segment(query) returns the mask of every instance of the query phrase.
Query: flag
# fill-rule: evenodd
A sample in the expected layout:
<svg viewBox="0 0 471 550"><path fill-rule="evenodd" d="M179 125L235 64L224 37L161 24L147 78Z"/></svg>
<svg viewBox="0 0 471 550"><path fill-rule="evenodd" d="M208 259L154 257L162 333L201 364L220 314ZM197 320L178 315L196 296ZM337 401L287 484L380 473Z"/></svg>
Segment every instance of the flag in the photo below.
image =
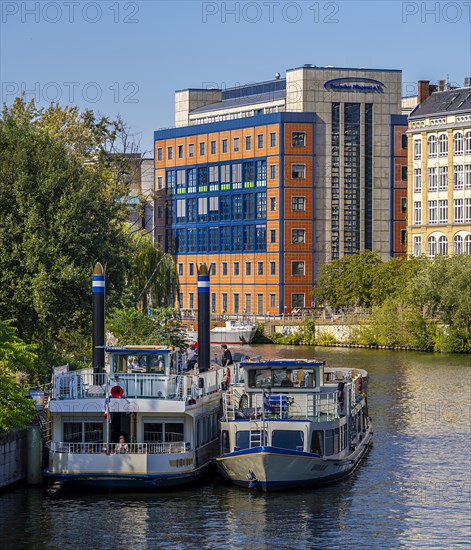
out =
<svg viewBox="0 0 471 550"><path fill-rule="evenodd" d="M106 386L106 393L104 409L104 417L107 421L109 423L111 422L110 401L110 382L108 379Z"/></svg>

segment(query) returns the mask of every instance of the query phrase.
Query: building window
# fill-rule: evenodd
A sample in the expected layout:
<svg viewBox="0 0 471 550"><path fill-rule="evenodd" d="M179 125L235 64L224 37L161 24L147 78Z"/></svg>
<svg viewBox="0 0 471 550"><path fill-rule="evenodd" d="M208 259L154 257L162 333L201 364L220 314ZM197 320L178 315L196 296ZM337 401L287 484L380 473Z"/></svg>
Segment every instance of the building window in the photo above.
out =
<svg viewBox="0 0 471 550"><path fill-rule="evenodd" d="M446 134L442 134L439 136L438 143L438 152L440 157L446 157L448 154L448 138Z"/></svg>
<svg viewBox="0 0 471 550"><path fill-rule="evenodd" d="M188 266L189 268L189 276L193 276L194 274L194 263L190 262Z"/></svg>
<svg viewBox="0 0 471 550"><path fill-rule="evenodd" d="M264 144L264 138L263 134L258 134L257 137L257 146L259 149L263 148Z"/></svg>
<svg viewBox="0 0 471 550"><path fill-rule="evenodd" d="M422 173L421 168L417 168L415 169L414 170L414 192L421 192L422 180Z"/></svg>
<svg viewBox="0 0 471 550"><path fill-rule="evenodd" d="M209 270L210 276L216 276L216 263L214 262L213 261L210 265L210 272Z"/></svg>
<svg viewBox="0 0 471 550"><path fill-rule="evenodd" d="M240 149L240 139L237 137L236 136L233 140L233 148L234 152L238 152Z"/></svg>
<svg viewBox="0 0 471 550"><path fill-rule="evenodd" d="M168 160L172 160L173 158L173 146L172 148L171 146L167 148L167 154Z"/></svg>
<svg viewBox="0 0 471 550"><path fill-rule="evenodd" d="M189 144L188 149L188 156L190 157L194 157L194 144Z"/></svg>
<svg viewBox="0 0 471 550"><path fill-rule="evenodd" d="M259 261L257 264L257 274L259 275L263 275L264 270L263 265L264 265L262 261Z"/></svg>
<svg viewBox="0 0 471 550"><path fill-rule="evenodd" d="M276 211L276 197L270 197L270 211Z"/></svg>
<svg viewBox="0 0 471 550"><path fill-rule="evenodd" d="M189 294L189 305L188 303L189 309L194 309L195 304L194 303L194 294L195 293L191 292Z"/></svg>
<svg viewBox="0 0 471 550"><path fill-rule="evenodd" d="M274 261L270 261L270 275L276 275L276 262Z"/></svg>
<svg viewBox="0 0 471 550"><path fill-rule="evenodd" d="M216 293L211 293L211 313L216 313Z"/></svg>
<svg viewBox="0 0 471 550"><path fill-rule="evenodd" d="M427 144L428 148L428 157L431 158L436 158L437 156L437 143L436 136L434 135L430 135L432 136L429 136Z"/></svg>
<svg viewBox="0 0 471 550"><path fill-rule="evenodd" d="M228 311L228 294L226 293L222 293L222 313L224 313Z"/></svg>
<svg viewBox="0 0 471 550"><path fill-rule="evenodd" d="M401 197L401 212L404 213L407 211L407 197Z"/></svg>
<svg viewBox="0 0 471 550"><path fill-rule="evenodd" d="M178 145L178 157L179 159L183 158L183 145Z"/></svg>
<svg viewBox="0 0 471 550"><path fill-rule="evenodd" d="M437 224L438 220L437 213L438 215L438 204L437 200L431 200L433 201L428 201L428 223L431 224Z"/></svg>
<svg viewBox="0 0 471 550"><path fill-rule="evenodd" d="M439 167L439 190L445 190L445 192L448 188L448 167L446 166L443 166Z"/></svg>
<svg viewBox="0 0 471 550"><path fill-rule="evenodd" d="M291 303L292 308L303 307L305 306L304 294L292 294L292 305Z"/></svg>
<svg viewBox="0 0 471 550"><path fill-rule="evenodd" d="M252 313L252 306L251 299L252 297L250 293L246 293L248 294L245 294L245 313L250 314Z"/></svg>
<svg viewBox="0 0 471 550"><path fill-rule="evenodd" d="M457 155L462 155L464 150L463 143L463 136L461 132L459 132L455 134L453 139L454 143L454 154Z"/></svg>
<svg viewBox="0 0 471 550"><path fill-rule="evenodd" d="M276 230L274 229L270 229L270 243L272 244L276 243Z"/></svg>
<svg viewBox="0 0 471 550"><path fill-rule="evenodd" d="M407 233L406 229L401 229L400 238L400 243L401 245L405 245L406 243L406 233Z"/></svg>
<svg viewBox="0 0 471 550"><path fill-rule="evenodd" d="M292 168L291 172L292 179L305 179L305 165L299 164L292 164Z"/></svg>
<svg viewBox="0 0 471 550"><path fill-rule="evenodd" d="M178 263L178 274L179 276L183 276L183 263Z"/></svg>
<svg viewBox="0 0 471 550"><path fill-rule="evenodd" d="M238 276L240 271L239 262L234 262L234 266L233 264L234 270L234 276Z"/></svg>
<svg viewBox="0 0 471 550"><path fill-rule="evenodd" d="M304 147L305 145L305 132L292 132L292 146L297 147Z"/></svg>
<svg viewBox="0 0 471 550"><path fill-rule="evenodd" d="M413 239L413 255L416 257L420 257L422 254L422 236L420 235L415 235Z"/></svg>
<svg viewBox="0 0 471 550"><path fill-rule="evenodd" d="M251 150L251 136L246 136L245 139L245 149L247 150Z"/></svg>
<svg viewBox="0 0 471 550"><path fill-rule="evenodd" d="M415 201L414 204L414 225L421 225L422 222L421 201Z"/></svg>
<svg viewBox="0 0 471 550"><path fill-rule="evenodd" d="M251 262L246 262L245 265L245 272L246 276L250 276L251 274Z"/></svg>
<svg viewBox="0 0 471 550"><path fill-rule="evenodd" d="M303 229L292 229L292 243L305 243L305 230Z"/></svg>
<svg viewBox="0 0 471 550"><path fill-rule="evenodd" d="M457 223L463 223L464 221L464 204L463 199L454 199L454 222Z"/></svg>
<svg viewBox="0 0 471 550"><path fill-rule="evenodd" d="M407 134L402 134L401 137L401 145L402 149L407 149L408 140L407 138Z"/></svg>
<svg viewBox="0 0 471 550"><path fill-rule="evenodd" d="M223 276L227 276L228 272L228 266L227 262L222 262L222 274Z"/></svg>
<svg viewBox="0 0 471 550"><path fill-rule="evenodd" d="M428 239L428 254L429 258L433 259L436 256L437 252L437 241L435 237L431 235Z"/></svg>
<svg viewBox="0 0 471 550"><path fill-rule="evenodd" d="M465 201L465 223L471 223L471 198L466 198Z"/></svg>
<svg viewBox="0 0 471 550"><path fill-rule="evenodd" d="M158 182L158 188L159 190L163 188L163 180L162 176L158 176L157 180Z"/></svg>
<svg viewBox="0 0 471 550"><path fill-rule="evenodd" d="M422 155L422 144L420 139L414 141L414 159L416 160L420 160Z"/></svg>
<svg viewBox="0 0 471 550"><path fill-rule="evenodd" d="M466 254L470 254L471 256L471 235L467 235L464 240L464 253Z"/></svg>
<svg viewBox="0 0 471 550"><path fill-rule="evenodd" d="M446 237L442 235L442 236L439 237L438 242L438 254L445 255L449 254L448 253L448 241Z"/></svg>
<svg viewBox="0 0 471 550"><path fill-rule="evenodd" d="M276 294L272 293L270 295L270 308L275 308L276 306Z"/></svg>
<svg viewBox="0 0 471 550"><path fill-rule="evenodd" d="M463 239L461 235L455 235L453 239L453 250L454 254L463 254Z"/></svg>
<svg viewBox="0 0 471 550"><path fill-rule="evenodd" d="M448 200L439 200L439 218L438 223L441 224L447 224L448 222Z"/></svg>
<svg viewBox="0 0 471 550"><path fill-rule="evenodd" d="M407 181L407 165L402 165L401 168L401 180L403 181Z"/></svg>
<svg viewBox="0 0 471 550"><path fill-rule="evenodd" d="M275 147L276 145L276 134L275 132L271 132L270 135L270 147Z"/></svg>
<svg viewBox="0 0 471 550"><path fill-rule="evenodd" d="M272 164L270 166L270 179L276 179L276 165Z"/></svg>
<svg viewBox="0 0 471 550"><path fill-rule="evenodd" d="M305 197L292 197L292 210L295 211L305 211Z"/></svg>
<svg viewBox="0 0 471 550"><path fill-rule="evenodd" d="M463 189L464 185L464 168L462 165L458 166L455 165L453 168L454 168L454 189Z"/></svg>
<svg viewBox="0 0 471 550"><path fill-rule="evenodd" d="M305 262L303 261L296 261L292 262L292 275L295 276L304 276L305 274Z"/></svg>
<svg viewBox="0 0 471 550"><path fill-rule="evenodd" d="M465 135L465 153L467 154L471 154L471 131L467 131Z"/></svg>
<svg viewBox="0 0 471 550"><path fill-rule="evenodd" d="M471 164L468 164L464 166L465 172L465 178L464 184L466 189L471 189Z"/></svg>
<svg viewBox="0 0 471 550"><path fill-rule="evenodd" d="M211 154L216 154L216 141L214 140L212 140L210 145L211 151L210 149Z"/></svg>
<svg viewBox="0 0 471 550"><path fill-rule="evenodd" d="M222 153L227 153L228 149L228 141L227 139L223 139L222 142Z"/></svg>
<svg viewBox="0 0 471 550"><path fill-rule="evenodd" d="M428 191L431 192L436 192L438 188L437 172L437 168L435 167L433 168L428 168Z"/></svg>
<svg viewBox="0 0 471 550"><path fill-rule="evenodd" d="M163 209L161 205L158 205L157 212L157 216L160 220L162 217L163 213Z"/></svg>
<svg viewBox="0 0 471 550"><path fill-rule="evenodd" d="M157 153L157 160L160 161L162 160L162 148L158 148Z"/></svg>
<svg viewBox="0 0 471 550"><path fill-rule="evenodd" d="M205 142L200 142L199 146L200 148L200 156L204 156L205 154Z"/></svg>
<svg viewBox="0 0 471 550"><path fill-rule="evenodd" d="M179 308L182 309L183 307L183 294L184 293L180 292L178 298Z"/></svg>
<svg viewBox="0 0 471 550"><path fill-rule="evenodd" d="M240 298L239 293L234 293L233 297L234 303L234 313L236 314L240 313Z"/></svg>

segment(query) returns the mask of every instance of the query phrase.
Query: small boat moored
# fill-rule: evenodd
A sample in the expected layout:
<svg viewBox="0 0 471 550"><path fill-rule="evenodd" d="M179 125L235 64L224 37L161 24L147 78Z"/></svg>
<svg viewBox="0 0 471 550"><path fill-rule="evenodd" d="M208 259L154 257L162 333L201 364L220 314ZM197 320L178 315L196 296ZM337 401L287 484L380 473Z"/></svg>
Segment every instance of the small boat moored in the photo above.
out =
<svg viewBox="0 0 471 550"><path fill-rule="evenodd" d="M368 416L366 395L368 378L367 371L360 369L332 369L325 367L323 362L308 360L241 361L237 376L243 378L243 382L233 380L223 395L223 416L221 422L220 455L217 459L217 465L222 475L238 485L267 491L323 484L340 479L350 474L357 466L367 450L373 434L372 425Z"/></svg>
<svg viewBox="0 0 471 550"><path fill-rule="evenodd" d="M237 320L226 320L224 326L215 326L210 332L210 340L211 344L244 344L252 342L257 329L256 325L248 322ZM187 330L187 338L191 340L198 340L198 332L194 330Z"/></svg>

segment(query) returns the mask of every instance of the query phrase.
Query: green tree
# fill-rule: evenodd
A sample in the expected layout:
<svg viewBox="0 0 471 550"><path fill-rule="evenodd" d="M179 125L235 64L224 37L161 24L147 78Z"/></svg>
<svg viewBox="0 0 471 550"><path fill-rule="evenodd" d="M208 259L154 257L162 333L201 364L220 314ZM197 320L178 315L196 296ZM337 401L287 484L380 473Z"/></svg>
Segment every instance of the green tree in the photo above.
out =
<svg viewBox="0 0 471 550"><path fill-rule="evenodd" d="M22 372L31 379L33 375L36 356L33 346L27 344L17 337L12 321L0 321L0 432L6 432L14 428L21 428L32 419L35 413L35 407L33 401L26 396L23 388L15 381L15 374Z"/></svg>

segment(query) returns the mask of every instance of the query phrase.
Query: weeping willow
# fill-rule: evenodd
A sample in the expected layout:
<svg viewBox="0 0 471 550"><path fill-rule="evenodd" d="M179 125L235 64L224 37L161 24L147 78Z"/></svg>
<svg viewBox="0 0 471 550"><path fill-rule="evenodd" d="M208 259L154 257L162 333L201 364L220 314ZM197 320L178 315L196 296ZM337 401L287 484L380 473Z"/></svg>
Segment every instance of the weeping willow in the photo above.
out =
<svg viewBox="0 0 471 550"><path fill-rule="evenodd" d="M174 305L179 291L179 282L176 267L172 257L156 247L149 236L145 231L140 231L133 234L134 252L128 277L128 287L132 292L135 303L138 309L147 310L147 308L166 307Z"/></svg>

